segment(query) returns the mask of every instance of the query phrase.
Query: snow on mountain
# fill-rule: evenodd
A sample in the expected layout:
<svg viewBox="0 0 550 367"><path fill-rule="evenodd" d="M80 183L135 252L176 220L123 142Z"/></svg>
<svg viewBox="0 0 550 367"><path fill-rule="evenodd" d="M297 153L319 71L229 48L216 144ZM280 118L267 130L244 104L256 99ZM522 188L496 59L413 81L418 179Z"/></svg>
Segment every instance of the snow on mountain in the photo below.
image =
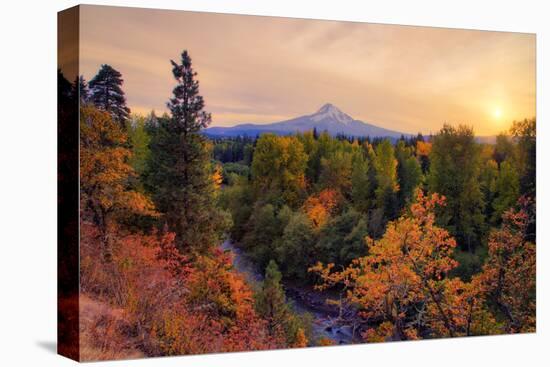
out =
<svg viewBox="0 0 550 367"><path fill-rule="evenodd" d="M318 111L310 116L311 120L318 122L326 119L335 121L344 124L346 124L354 120L350 116L344 113L335 106L329 103L327 103L321 107Z"/></svg>
<svg viewBox="0 0 550 367"><path fill-rule="evenodd" d="M335 135L341 134L353 136L387 137L396 139L403 135L407 136L410 135L399 132L386 129L354 119L350 116L342 111L332 104L326 103L315 113L298 117L293 119L269 124L242 124L231 127L211 127L204 130L205 134L216 137L223 136L253 136L265 133L273 133L281 135L287 135L299 132L303 132L315 129L319 132L327 131L330 135Z"/></svg>

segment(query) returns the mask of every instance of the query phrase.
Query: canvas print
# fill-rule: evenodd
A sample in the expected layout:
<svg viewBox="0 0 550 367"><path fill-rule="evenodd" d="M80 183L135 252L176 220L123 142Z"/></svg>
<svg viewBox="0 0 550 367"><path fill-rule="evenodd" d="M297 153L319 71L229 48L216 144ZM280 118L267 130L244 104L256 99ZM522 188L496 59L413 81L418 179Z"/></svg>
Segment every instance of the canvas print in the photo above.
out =
<svg viewBox="0 0 550 367"><path fill-rule="evenodd" d="M85 5L59 13L59 345L59 353L83 361L326 346L536 332L536 39L534 34L299 19Z"/></svg>

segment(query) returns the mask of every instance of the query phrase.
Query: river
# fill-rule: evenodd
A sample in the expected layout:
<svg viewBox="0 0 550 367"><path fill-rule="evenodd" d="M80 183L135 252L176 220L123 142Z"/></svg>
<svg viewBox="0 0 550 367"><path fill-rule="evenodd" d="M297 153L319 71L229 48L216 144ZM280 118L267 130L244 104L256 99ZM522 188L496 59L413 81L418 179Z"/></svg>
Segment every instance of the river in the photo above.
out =
<svg viewBox="0 0 550 367"><path fill-rule="evenodd" d="M313 316L313 335L316 340L322 337L328 338L337 344L350 344L353 339L351 327L344 325L340 325L337 321L337 310L333 307L326 306L326 297L309 289L301 287L293 286L287 283L283 283L287 299L292 305L295 311L300 314L307 312ZM244 275L249 283L253 285L263 280L263 275L257 268L253 262L244 254L242 250L236 247L231 241L227 240L219 247L224 251L233 253L233 265L235 269Z"/></svg>

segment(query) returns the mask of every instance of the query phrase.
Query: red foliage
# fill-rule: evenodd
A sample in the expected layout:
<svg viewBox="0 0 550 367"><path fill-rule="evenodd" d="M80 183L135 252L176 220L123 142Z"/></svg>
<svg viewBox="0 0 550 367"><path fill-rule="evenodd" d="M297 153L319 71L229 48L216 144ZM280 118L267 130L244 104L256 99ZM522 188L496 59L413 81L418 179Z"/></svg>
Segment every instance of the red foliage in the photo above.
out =
<svg viewBox="0 0 550 367"><path fill-rule="evenodd" d="M137 344L146 355L189 354L213 352L254 350L272 348L283 345L282 340L275 340L267 331L265 322L256 314L251 290L241 275L232 270L230 258L218 250L211 255L194 258L192 262L175 248L173 233L131 234L116 233L116 238L113 242L113 262L103 262L97 245L98 229L91 224L81 223L82 293L121 310L128 325L123 335L103 335L110 338L139 338ZM96 322L88 322L88 334L95 332ZM94 359L99 357L92 353Z"/></svg>

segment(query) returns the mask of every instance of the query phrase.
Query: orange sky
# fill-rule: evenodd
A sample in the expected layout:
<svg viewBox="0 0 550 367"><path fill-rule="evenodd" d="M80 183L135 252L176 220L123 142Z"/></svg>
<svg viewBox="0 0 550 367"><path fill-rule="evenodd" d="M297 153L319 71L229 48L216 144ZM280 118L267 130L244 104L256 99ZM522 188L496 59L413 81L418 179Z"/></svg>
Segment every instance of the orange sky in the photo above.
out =
<svg viewBox="0 0 550 367"><path fill-rule="evenodd" d="M330 102L353 117L382 127L407 133L435 132L445 123L473 125L477 135L495 134L507 128L512 120L535 116L535 35L527 34L311 20L97 6L81 6L80 70L87 80L91 79L102 63L108 63L122 73L129 107L134 111L145 114L153 110L162 112L174 86L169 59L177 60L183 48L189 51L200 81L200 91L213 118L213 126L229 126L245 122L268 123L315 112L323 103Z"/></svg>

